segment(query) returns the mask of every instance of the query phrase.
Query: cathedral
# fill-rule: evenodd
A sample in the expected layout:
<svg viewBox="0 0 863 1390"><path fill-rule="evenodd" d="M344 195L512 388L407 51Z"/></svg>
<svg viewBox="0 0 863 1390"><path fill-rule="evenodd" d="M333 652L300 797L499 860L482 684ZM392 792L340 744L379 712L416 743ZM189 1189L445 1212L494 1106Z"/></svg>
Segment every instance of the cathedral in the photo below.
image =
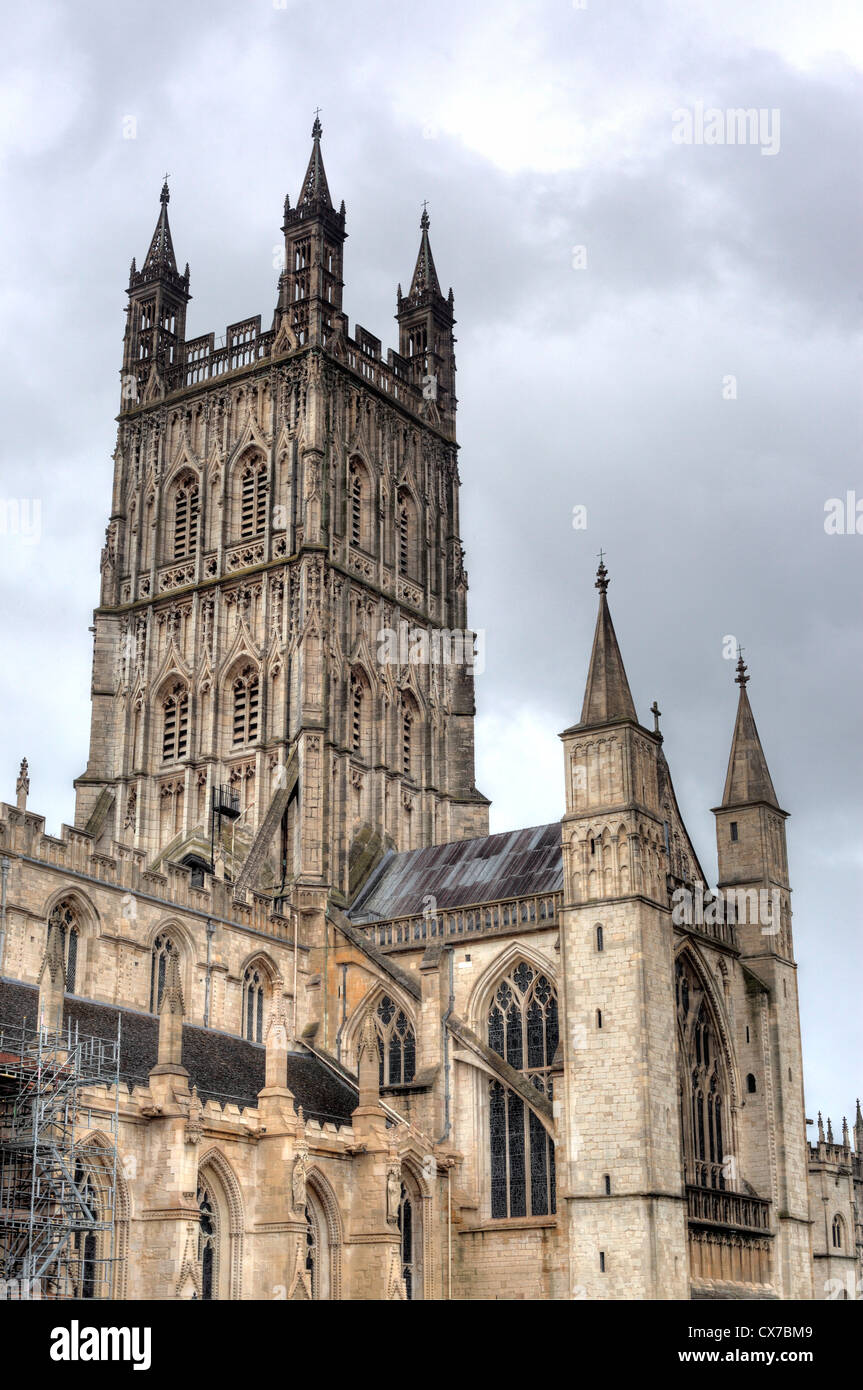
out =
<svg viewBox="0 0 863 1390"><path fill-rule="evenodd" d="M164 1300L819 1299L863 1297L863 1114L808 1143L785 821L752 713L747 665L738 659L728 772L715 813L719 879L711 891L679 811L656 709L641 723L612 621L604 561L596 574L597 619L582 703L562 737L560 820L489 835L489 804L474 775L475 655L460 523L453 291L441 288L424 210L410 287L397 290L398 351L347 318L343 306L346 211L330 197L316 118L308 167L295 203L284 200L284 249L272 326L256 316L190 340L185 333L191 274L175 258L166 183L147 256L130 267L112 495L95 613L89 758L76 786L75 823L52 835L29 805L29 768L22 762L15 803L0 805L0 1278L9 1296Z"/></svg>

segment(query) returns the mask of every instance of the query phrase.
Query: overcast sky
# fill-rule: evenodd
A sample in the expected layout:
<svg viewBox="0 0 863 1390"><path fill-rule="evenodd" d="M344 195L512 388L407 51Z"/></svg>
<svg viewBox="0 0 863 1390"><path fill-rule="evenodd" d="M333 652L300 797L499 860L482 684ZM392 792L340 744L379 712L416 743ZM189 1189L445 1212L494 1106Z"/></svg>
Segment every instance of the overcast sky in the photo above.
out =
<svg viewBox="0 0 863 1390"><path fill-rule="evenodd" d="M666 750L684 815L707 873L716 876L712 808L721 797L738 693L722 642L740 640L750 666L752 703L780 802L787 811L809 1114L851 1115L861 1084L861 581L863 534L826 535L825 502L862 489L860 406L860 151L863 144L863 20L853 4L822 0L679 0L456 4L207 2L33 4L6 13L1 71L3 498L40 502L40 535L0 534L4 642L0 798L12 801L19 758L30 758L32 806L54 831L73 818L72 778L86 766L92 617L108 512L129 260L146 255L167 170L176 256L191 265L190 337L258 313L271 326L283 196L296 197L308 157L312 111L320 105L332 198L346 201L345 311L393 347L396 283L410 283L424 198L440 280L455 290L463 520L473 625L486 631L486 671L478 680L478 786L492 798L493 830L553 820L563 812L563 763L557 733L578 718L595 616L596 551L605 548L612 611L640 719L659 700ZM764 110L763 143L677 143L672 134L700 108ZM587 507L587 529L573 528L573 507Z"/></svg>

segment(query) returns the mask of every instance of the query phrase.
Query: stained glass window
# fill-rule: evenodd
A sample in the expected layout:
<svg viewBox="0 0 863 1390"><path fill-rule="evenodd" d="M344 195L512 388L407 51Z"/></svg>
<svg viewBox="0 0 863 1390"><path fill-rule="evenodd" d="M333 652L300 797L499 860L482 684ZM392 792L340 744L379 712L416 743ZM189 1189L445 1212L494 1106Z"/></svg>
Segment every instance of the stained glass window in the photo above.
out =
<svg viewBox="0 0 863 1390"><path fill-rule="evenodd" d="M725 1114L727 1107L727 1084L725 1070L717 1045L718 1034L708 999L701 983L688 961L679 958L676 969L676 993L682 1073L681 1095L689 1094L689 1104L681 1106L686 1182L696 1186L724 1189L727 1185L725 1163Z"/></svg>
<svg viewBox="0 0 863 1390"><path fill-rule="evenodd" d="M416 1039L414 1029L404 1011L388 996L383 996L377 1007L375 1020L378 1037L379 1063L379 1082L381 1086L403 1084L414 1080L416 1065Z"/></svg>
<svg viewBox="0 0 863 1390"><path fill-rule="evenodd" d="M493 1218L552 1214L556 1209L554 1144L542 1122L521 1097L497 1080L489 1082L489 1117L491 1188L491 1213ZM555 990L547 978L522 960L497 986L487 1017L489 1046L550 1100L552 1096L551 1066L559 1041L558 1007Z"/></svg>

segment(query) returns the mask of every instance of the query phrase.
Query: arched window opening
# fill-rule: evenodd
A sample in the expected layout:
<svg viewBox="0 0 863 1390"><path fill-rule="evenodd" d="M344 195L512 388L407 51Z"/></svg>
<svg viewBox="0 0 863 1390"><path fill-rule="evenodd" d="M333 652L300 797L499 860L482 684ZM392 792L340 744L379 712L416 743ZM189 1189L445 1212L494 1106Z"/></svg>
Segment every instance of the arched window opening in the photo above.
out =
<svg viewBox="0 0 863 1390"><path fill-rule="evenodd" d="M843 1249L844 1239L844 1223L841 1215L837 1214L833 1217L832 1226L832 1247L839 1250Z"/></svg>
<svg viewBox="0 0 863 1390"><path fill-rule="evenodd" d="M405 1185L402 1183L399 1210L399 1225L401 1252L401 1269L408 1301L414 1298L415 1283L414 1252L414 1231L413 1206Z"/></svg>
<svg viewBox="0 0 863 1390"><path fill-rule="evenodd" d="M366 678L360 670L356 670L351 673L350 682L350 744L352 753L358 757L365 758L369 756L369 739L371 694Z"/></svg>
<svg viewBox="0 0 863 1390"><path fill-rule="evenodd" d="M245 1038L250 1042L263 1043L263 1029L265 986L265 977L263 971L252 963L245 971L243 986L243 1030Z"/></svg>
<svg viewBox="0 0 863 1390"><path fill-rule="evenodd" d="M97 1232L82 1225L73 1235L73 1250L72 1273L77 1298L88 1300L98 1297L101 1289ZM79 1156L75 1166L75 1184L82 1209L81 1215L83 1223L85 1210L88 1219L96 1222L100 1219L99 1203L92 1176L85 1168Z"/></svg>
<svg viewBox="0 0 863 1390"><path fill-rule="evenodd" d="M405 488L398 493L397 504L397 555L398 571L401 576L415 580L419 578L418 530L416 507L412 497Z"/></svg>
<svg viewBox="0 0 863 1390"><path fill-rule="evenodd" d="M200 1220L198 1248L198 1259L200 1267L202 1296L202 1300L215 1300L218 1296L217 1278L218 1274L219 1231L218 1208L206 1180L199 1179L197 1198Z"/></svg>
<svg viewBox="0 0 863 1390"><path fill-rule="evenodd" d="M189 473L179 480L174 493L173 558L178 560L193 557L197 549L199 506L199 485L197 479Z"/></svg>
<svg viewBox="0 0 863 1390"><path fill-rule="evenodd" d="M364 465L357 459L352 459L349 468L349 532L351 544L371 552L372 546L371 488L368 472Z"/></svg>
<svg viewBox="0 0 863 1390"><path fill-rule="evenodd" d="M604 938L603 927L600 925L596 925L596 948L597 952L602 952L604 949Z"/></svg>
<svg viewBox="0 0 863 1390"><path fill-rule="evenodd" d="M752 1073L748 1073L746 1078L747 1092L751 1094L756 1093L757 1089L756 1078Z"/></svg>
<svg viewBox="0 0 863 1390"><path fill-rule="evenodd" d="M58 931L61 940L66 978L66 992L73 994L75 991L76 981L79 925L74 907L70 902L63 900L52 909L49 919L49 937L52 930Z"/></svg>
<svg viewBox="0 0 863 1390"><path fill-rule="evenodd" d="M243 746L255 741L258 735L259 717L259 680L256 668L247 665L233 681L233 747Z"/></svg>
<svg viewBox="0 0 863 1390"><path fill-rule="evenodd" d="M182 683L177 683L163 701L163 725L162 758L163 763L170 763L179 761L187 756L188 746L188 720L189 702L188 691Z"/></svg>
<svg viewBox="0 0 863 1390"><path fill-rule="evenodd" d="M407 1084L414 1079L416 1068L416 1038L414 1030L406 1014L389 996L385 995L380 1000L376 1009L375 1022L378 1038L379 1066L379 1086Z"/></svg>
<svg viewBox="0 0 863 1390"><path fill-rule="evenodd" d="M406 778L417 781L417 722L418 709L411 696L407 694L403 697L401 715L401 751L402 773Z"/></svg>
<svg viewBox="0 0 863 1390"><path fill-rule="evenodd" d="M552 1214L556 1209L554 1145L541 1121L517 1094L494 1079L489 1084L489 1124L491 1171L491 1214L493 1218ZM548 979L522 960L497 986L487 1015L489 1046L550 1100L553 1096L551 1068L559 1039L557 994Z"/></svg>
<svg viewBox="0 0 863 1390"><path fill-rule="evenodd" d="M161 934L155 938L152 950L151 960L150 1013L158 1013L161 1003L166 974L167 960L169 954L176 953L176 947L171 938L166 934Z"/></svg>
<svg viewBox="0 0 863 1390"><path fill-rule="evenodd" d="M719 1047L719 1034L703 986L690 963L684 959L678 959L676 971L676 995L680 1038L681 1093L689 1101L682 1105L685 1180L689 1185L722 1189L729 1186L725 1164L729 1107L727 1078Z"/></svg>
<svg viewBox="0 0 863 1390"><path fill-rule="evenodd" d="M317 1215L310 1203L305 1208L306 1230L306 1256L305 1267L308 1277L309 1284L314 1300L320 1298L320 1237Z"/></svg>
<svg viewBox="0 0 863 1390"><path fill-rule="evenodd" d="M246 464L241 474L241 517L240 534L243 539L253 537L261 533L265 530L268 491L267 468L264 460L253 459Z"/></svg>

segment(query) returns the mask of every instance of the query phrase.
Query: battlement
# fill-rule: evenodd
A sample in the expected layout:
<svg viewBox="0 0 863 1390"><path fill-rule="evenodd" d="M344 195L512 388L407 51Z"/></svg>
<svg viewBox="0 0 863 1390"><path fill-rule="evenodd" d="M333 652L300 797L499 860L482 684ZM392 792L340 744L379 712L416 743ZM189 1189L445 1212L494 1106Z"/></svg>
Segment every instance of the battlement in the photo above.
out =
<svg viewBox="0 0 863 1390"><path fill-rule="evenodd" d="M145 853L113 840L108 854L95 851L95 836L88 831L62 824L59 837L45 834L45 817L0 802L0 855L17 858L121 892L127 899L138 895L170 908L181 909L244 927L291 943L294 927L289 917L275 910L272 897L240 888L204 873L204 886L193 886L191 867L167 861L159 872L146 867Z"/></svg>
<svg viewBox="0 0 863 1390"><path fill-rule="evenodd" d="M261 331L261 314L228 326L217 344L215 332L201 335L178 346L179 361L164 370L162 377L163 390L156 402L173 401L208 383L240 379L275 364L298 358L308 351L309 345L277 347L278 333L274 330ZM422 382L423 370L393 349L388 349L384 358L381 341L357 323L353 339L349 336L347 316L339 315L334 333L324 335L320 345L330 357L394 403L427 423ZM133 399L124 399L122 413L126 416L144 412L155 403L152 398L143 399L142 394Z"/></svg>

